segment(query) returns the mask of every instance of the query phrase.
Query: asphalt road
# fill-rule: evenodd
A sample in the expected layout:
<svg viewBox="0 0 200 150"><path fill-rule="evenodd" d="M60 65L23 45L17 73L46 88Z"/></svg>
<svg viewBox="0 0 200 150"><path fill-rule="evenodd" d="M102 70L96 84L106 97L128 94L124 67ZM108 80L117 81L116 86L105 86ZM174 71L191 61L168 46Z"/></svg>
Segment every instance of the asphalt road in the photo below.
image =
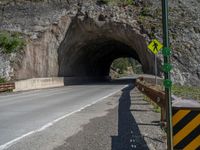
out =
<svg viewBox="0 0 200 150"><path fill-rule="evenodd" d="M77 112L88 106L109 96L121 90L127 84L123 83L118 84L95 84L91 85L71 86L64 87L60 88L32 91L12 94L6 95L0 95L0 149L5 148L21 140L23 137L30 136L36 132L44 130L50 126L75 112Z"/></svg>

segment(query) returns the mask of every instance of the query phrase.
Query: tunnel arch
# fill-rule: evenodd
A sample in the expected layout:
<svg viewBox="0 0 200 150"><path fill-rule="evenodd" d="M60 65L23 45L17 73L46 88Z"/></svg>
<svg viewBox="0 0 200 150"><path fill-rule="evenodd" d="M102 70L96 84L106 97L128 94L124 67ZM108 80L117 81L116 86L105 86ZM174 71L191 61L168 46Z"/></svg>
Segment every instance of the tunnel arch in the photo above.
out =
<svg viewBox="0 0 200 150"><path fill-rule="evenodd" d="M110 66L115 59L122 57L131 57L135 59L141 63L144 72L149 74L153 74L154 70L153 55L147 50L147 46L144 38L139 32L135 30L130 26L118 23L102 22L94 21L93 19L87 18L81 20L76 17L72 22L59 48L58 52L59 76L70 77L105 77L109 75Z"/></svg>

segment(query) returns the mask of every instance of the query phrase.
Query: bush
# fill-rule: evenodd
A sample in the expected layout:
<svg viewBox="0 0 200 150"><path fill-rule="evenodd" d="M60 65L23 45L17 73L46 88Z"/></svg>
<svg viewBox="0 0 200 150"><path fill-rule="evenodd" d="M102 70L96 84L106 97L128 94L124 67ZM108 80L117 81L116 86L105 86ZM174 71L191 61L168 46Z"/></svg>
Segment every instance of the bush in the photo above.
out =
<svg viewBox="0 0 200 150"><path fill-rule="evenodd" d="M127 69L129 66L130 66L127 58L118 58L120 59L116 59L112 64L112 66L116 71L117 69L119 74L123 74Z"/></svg>
<svg viewBox="0 0 200 150"><path fill-rule="evenodd" d="M13 33L5 32L0 32L0 49L1 49L3 53L8 53L17 52L17 51L22 49L25 44L24 40L21 38L19 34L15 33L11 34Z"/></svg>
<svg viewBox="0 0 200 150"><path fill-rule="evenodd" d="M143 16L148 16L153 17L151 14L151 9L150 11L147 7L143 7L141 10L140 15Z"/></svg>
<svg viewBox="0 0 200 150"><path fill-rule="evenodd" d="M119 74L123 74L127 72L125 71L128 71L128 68L131 67L133 72L136 74L141 74L143 73L141 64L136 60L132 58L119 58L115 60L114 60L111 66L114 70L116 70Z"/></svg>
<svg viewBox="0 0 200 150"><path fill-rule="evenodd" d="M5 83L6 81L4 78L0 77L0 83Z"/></svg>

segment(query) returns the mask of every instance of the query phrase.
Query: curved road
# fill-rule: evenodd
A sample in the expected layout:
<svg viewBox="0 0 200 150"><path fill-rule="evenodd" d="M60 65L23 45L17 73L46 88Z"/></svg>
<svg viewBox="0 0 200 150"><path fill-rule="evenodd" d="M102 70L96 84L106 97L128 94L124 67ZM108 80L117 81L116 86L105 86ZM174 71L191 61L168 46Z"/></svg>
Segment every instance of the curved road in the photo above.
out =
<svg viewBox="0 0 200 150"><path fill-rule="evenodd" d="M56 122L66 117L75 112L79 111L84 108L113 94L119 91L125 87L125 82L120 84L99 84L76 86L70 86L58 88L41 90L31 91L6 95L0 95L0 149L3 149L9 146L26 136L28 136L44 129L52 125Z"/></svg>

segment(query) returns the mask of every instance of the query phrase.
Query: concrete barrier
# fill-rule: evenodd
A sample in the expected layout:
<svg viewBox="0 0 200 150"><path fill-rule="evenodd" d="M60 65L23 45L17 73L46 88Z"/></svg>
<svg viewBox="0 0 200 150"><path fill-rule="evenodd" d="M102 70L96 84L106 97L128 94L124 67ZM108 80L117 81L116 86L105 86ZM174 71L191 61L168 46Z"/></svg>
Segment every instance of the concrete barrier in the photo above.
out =
<svg viewBox="0 0 200 150"><path fill-rule="evenodd" d="M62 77L52 77L50 78L34 78L25 80L17 81L15 83L15 87L14 91L16 91L14 92L19 91L31 90L38 89L49 88L56 87L60 87L64 86L64 78Z"/></svg>
<svg viewBox="0 0 200 150"><path fill-rule="evenodd" d="M88 84L96 82L100 82L108 80L110 80L111 79L107 76L103 77L58 77L40 78L35 78L18 81L15 82L15 89L13 90L14 92L21 91L31 90L38 89L51 88L56 87L60 87L70 85Z"/></svg>

